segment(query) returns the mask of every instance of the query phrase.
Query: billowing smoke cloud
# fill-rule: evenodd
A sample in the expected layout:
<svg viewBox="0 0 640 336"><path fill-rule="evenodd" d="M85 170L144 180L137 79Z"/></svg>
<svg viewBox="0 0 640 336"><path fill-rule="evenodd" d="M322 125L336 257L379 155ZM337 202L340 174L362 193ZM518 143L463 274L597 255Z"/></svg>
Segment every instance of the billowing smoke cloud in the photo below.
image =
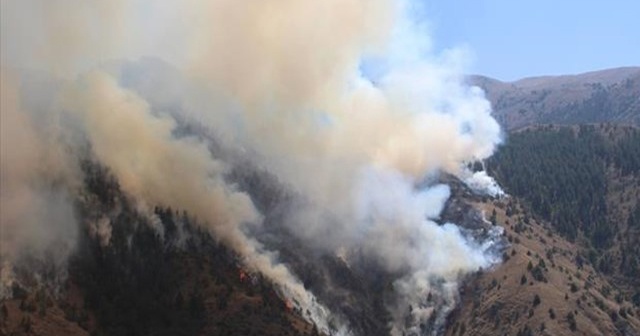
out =
<svg viewBox="0 0 640 336"><path fill-rule="evenodd" d="M480 244L465 238L456 225L435 223L449 195L448 187L431 183L439 172L448 172L471 182L465 163L486 159L500 140L500 130L480 89L460 85L465 53L453 50L437 56L430 51L428 34L409 18L412 3L388 0L264 1L249 4L235 0L115 1L103 5L76 0L57 1L31 0L2 3L2 66L36 68L66 79L54 107L76 122L96 157L113 171L125 191L137 200L142 210L158 204L179 207L205 220L210 231L244 258L246 266L269 277L325 330L329 314L297 280L293 274L259 243L259 237L248 236L250 226L259 226L262 218L247 194L225 179L233 163L213 158L206 144L194 137L176 135L176 116L157 109L156 102L178 105L180 117L199 121L214 130L223 143L231 144L256 165L271 173L293 193L303 198L306 206L289 211L285 224L295 236L314 248L325 252L356 251L379 263L386 271L401 274L394 285L399 299L388 306L394 318L392 334L417 333L419 324L432 317L434 308L424 301L430 293L449 306L455 302L456 283L462 275L495 262ZM130 74L107 70L109 60L144 56L158 57L174 65L180 77L165 79L174 83L147 83L137 91L125 88L122 82ZM10 199L5 200L5 179L42 197L48 195L31 186L45 172L22 170L15 176L4 165L47 160L36 150L23 157L5 157L5 140L3 119L3 209ZM108 243L108 223L96 222L93 230ZM471 177L499 191L486 175ZM21 111L3 103L3 117ZM376 65L375 76L362 67L367 61ZM26 137L21 143L35 142L38 131L33 135L14 135ZM12 228L3 215L2 230Z"/></svg>
<svg viewBox="0 0 640 336"><path fill-rule="evenodd" d="M486 194L493 197L500 197L505 195L505 193L502 189L492 177L488 175L486 171L482 170L483 171L471 172L463 172L462 177L465 183L472 189L477 192L482 194Z"/></svg>
<svg viewBox="0 0 640 336"><path fill-rule="evenodd" d="M31 119L35 116L26 112L20 103L18 80L7 70L3 68L1 72L0 143L0 240L0 287L0 297L6 296L14 279L12 266L18 263L35 263L35 269L40 269L41 263L50 263L55 277L64 276L67 258L73 249L77 235L77 226L69 195L75 183L72 164L67 160L67 155L54 130L40 127ZM56 282L60 279L48 279L49 282ZM41 276L40 272L35 272L36 277ZM45 279L33 279L38 282Z"/></svg>
<svg viewBox="0 0 640 336"><path fill-rule="evenodd" d="M260 218L249 197L223 181L223 175L226 169L225 164L212 158L205 144L194 138L185 137L177 139L171 134L176 125L172 118L152 116L148 104L136 94L120 87L112 77L102 72L95 72L87 75L65 93L62 104L81 119L87 136L99 161L110 167L119 180L124 191L138 199L143 208L158 204L176 206L204 220L208 228L222 241L230 245L244 260L252 271L260 272L268 278L287 286L280 288L284 293L309 310L311 317L319 321L319 327L326 329L326 312L283 265L277 265L268 254L263 252L259 243L245 236L242 229L245 224L259 223Z"/></svg>
<svg viewBox="0 0 640 336"><path fill-rule="evenodd" d="M429 314L416 311L409 326L405 324L408 307L420 307L420 301L431 289L434 279L447 282L452 288L460 275L491 264L492 258L464 238L454 225L439 226L428 219L437 217L447 198L446 187L418 191L415 187L426 175L439 171L462 175L464 163L489 157L500 138L499 126L490 115L490 106L479 90L460 85L460 52L454 52L436 57L429 55L428 42L422 42L404 13L403 4L388 2L346 1L347 11L336 10L346 3L335 4L330 2L288 4L265 2L258 11L244 16L243 6L235 2L216 7L224 17L207 20L203 38L196 31L198 52L194 62L189 65L205 78L212 90L229 101L231 116L200 108L201 119L212 118L214 127L222 120L221 134L231 128L231 140L255 151L259 163L312 202L315 206L292 213L289 223L294 232L319 248L334 250L341 248L364 250L391 271L403 271L408 275L396 283L403 297L395 311L394 333L401 334L420 324ZM374 83L360 72L359 64L365 57L378 57L385 69ZM341 220L325 220L327 211ZM207 33L229 31L228 27L234 27L229 34ZM205 8L198 13L210 13Z"/></svg>

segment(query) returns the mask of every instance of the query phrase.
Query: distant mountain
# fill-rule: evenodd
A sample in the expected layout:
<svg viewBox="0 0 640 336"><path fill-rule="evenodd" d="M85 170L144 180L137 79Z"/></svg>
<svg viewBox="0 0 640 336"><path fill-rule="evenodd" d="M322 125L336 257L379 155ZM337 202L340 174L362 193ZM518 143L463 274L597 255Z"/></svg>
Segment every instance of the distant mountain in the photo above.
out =
<svg viewBox="0 0 640 336"><path fill-rule="evenodd" d="M623 67L574 75L531 77L512 82L504 82L491 78L477 75L469 76L468 82L483 89L492 103L497 120L509 131L536 124L558 124L611 123L640 125L640 67Z"/></svg>

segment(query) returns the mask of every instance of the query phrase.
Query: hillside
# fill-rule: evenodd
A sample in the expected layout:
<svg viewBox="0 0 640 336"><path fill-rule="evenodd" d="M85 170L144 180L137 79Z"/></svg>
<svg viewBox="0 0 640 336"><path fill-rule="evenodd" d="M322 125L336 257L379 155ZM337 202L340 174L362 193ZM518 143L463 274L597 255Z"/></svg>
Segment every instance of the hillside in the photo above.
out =
<svg viewBox="0 0 640 336"><path fill-rule="evenodd" d="M197 225L197 220L184 211L155 206L152 218L140 213L121 190L117 181L104 167L91 163L84 163L86 192L78 204L82 217L87 223L82 232L80 243L68 265L68 276L62 275L63 283L56 282L61 272L46 264L25 265L18 269L19 276L12 289L12 297L1 302L0 334L16 335L303 335L321 334L315 326L303 319L304 312L297 310L261 275L247 272L236 255ZM394 284L398 275L381 270L374 260L363 259L363 264L349 264L340 255L312 253L307 246L290 238L280 225L282 214L277 211L293 200L267 175L242 169L233 175L250 187L257 202L269 216L265 224L273 229L270 244L282 244L280 257L336 316L340 316L348 321L352 335L389 335L391 318L388 308L394 297ZM443 176L441 182L449 184L456 192L456 197L448 201L439 222L452 221L460 223L466 234L480 237L489 235L489 230L479 211L471 206L471 202L481 202L484 197L476 196L461 182L452 176ZM434 290L425 304L438 318L421 327L424 334L440 333L449 310ZM110 230L101 229L101 221L109 221ZM501 243L495 246L501 251L506 245Z"/></svg>
<svg viewBox="0 0 640 336"><path fill-rule="evenodd" d="M462 279L461 302L442 326L434 321L422 329L423 334L470 335L568 335L635 335L640 329L640 314L637 275L638 254L637 197L639 189L637 151L639 131L635 128L601 125L576 127L539 126L514 133L488 165L512 197L495 200L475 194L454 176L441 175L440 182L450 186L452 194L438 222L457 222L470 235L487 235L488 228L481 214L504 230L504 243L497 245L504 263ZM155 225L135 209L107 169L92 163L84 163L86 192L78 204L82 216L89 224L83 228L81 243L69 264L69 276L61 287L38 287L37 283L55 284L56 271L35 267L38 276L51 276L51 281L30 282L28 277L13 289L13 299L3 301L0 328L3 334L30 335L255 335L313 335L318 332L261 275L244 272L236 255L194 224L196 220L184 211L157 206L154 210ZM282 245L280 257L331 310L346 319L356 335L389 335L388 299L392 297L395 275L382 271L372 262L350 265L337 255L312 253L307 246L291 239L282 226L282 209L298 204L272 176L243 166L229 177L242 183L268 218L264 220L272 238L264 243ZM603 221L610 229L603 236L593 222L562 222L562 218L580 218L583 210L590 214L584 218ZM111 231L100 230L100 219L109 218ZM573 208L568 195L584 196Z"/></svg>
<svg viewBox="0 0 640 336"><path fill-rule="evenodd" d="M0 335L202 335L319 335L317 329L303 319L300 312L293 309L261 275L246 272L233 252L218 242L212 236L195 225L195 219L185 212L156 206L151 217L141 214L133 205L108 170L88 161L84 166L86 191L78 205L82 218L89 224L82 229L80 243L68 265L68 272L46 262L41 264L36 260L17 269L18 279L13 285L11 298L1 300L0 323ZM64 283L56 282L61 275ZM156 218L153 224L149 218Z"/></svg>
<svg viewBox="0 0 640 336"><path fill-rule="evenodd" d="M491 221L505 228L505 234L512 245L504 256L504 263L468 282L462 295L464 301L450 320L448 335L491 335L495 334L522 335L562 335L575 333L585 335L636 335L640 333L639 251L640 233L640 130L634 127L609 125L584 125L572 127L552 126L531 127L509 135L508 141L488 163L488 168L512 197L476 205L490 215Z"/></svg>
<svg viewBox="0 0 640 336"><path fill-rule="evenodd" d="M510 140L489 163L489 167L510 193L523 199L537 216L551 222L558 231L570 240L575 241L590 249L603 251L622 246L621 251L633 252L638 223L637 215L640 211L640 132L637 128L605 125L584 125L577 127L539 127L525 130L511 135ZM637 253L632 253L630 258L620 256L621 266L632 278L638 278ZM611 256L601 255L594 263L611 264L611 261L602 261Z"/></svg>
<svg viewBox="0 0 640 336"><path fill-rule="evenodd" d="M509 199L476 205L490 213L495 212L495 223L505 228L505 235L512 246L504 253L504 262L495 268L478 274L467 282L461 293L462 303L450 317L446 335L595 335L637 335L640 329L640 308L632 303L627 295L612 283L590 264L581 262L575 244L554 233L553 227L547 222L532 219L516 200Z"/></svg>
<svg viewBox="0 0 640 336"><path fill-rule="evenodd" d="M511 82L504 82L484 76L469 76L468 82L485 90L487 97L492 103L495 117L506 129L511 130L537 124L563 124L567 125L608 122L612 123L640 125L640 67L627 67L598 71L575 75L534 77Z"/></svg>
<svg viewBox="0 0 640 336"><path fill-rule="evenodd" d="M640 132L634 128L602 125L577 127L535 127L514 134L488 166L512 196L495 200L474 194L466 185L452 176L442 175L439 181L450 186L452 194L438 222L457 222L469 235L486 235L489 229L481 214L503 230L504 243L496 244L504 263L462 279L460 303L442 326L435 321L423 327L422 334L471 335L566 335L636 335L640 329L640 314L637 276L632 273L637 262L638 231L636 222L638 182L635 141ZM86 193L78 205L84 219L109 218L112 229L108 234L92 224L85 226L81 243L69 265L69 276L60 291L53 287L40 287L30 291L28 280L13 288L13 298L3 302L0 329L4 334L29 335L253 335L314 335L318 330L302 318L303 313L292 308L263 277L243 271L236 255L194 224L197 220L180 210L158 207L152 211L158 220L155 225L134 209L110 172L97 164L85 163ZM273 241L265 244L282 244L280 257L329 308L347 319L355 335L388 335L390 319L387 306L393 291L394 274L383 272L373 262L351 265L335 254L314 254L305 245L291 240L279 224L282 220L280 209L296 205L295 201L269 174L244 167L230 175L252 193L257 205L268 215L265 221ZM613 228L608 236L600 236L586 223L574 223L575 233L557 224L562 216L580 218L581 207L572 208L553 186L574 179L591 182L575 184L565 192L586 197L580 204ZM521 175L536 183L536 188L520 180ZM552 200L549 204L531 201L535 199ZM38 276L54 275L43 270ZM520 182L530 187L518 189ZM582 168L570 165L580 161ZM606 191L600 199L600 188Z"/></svg>

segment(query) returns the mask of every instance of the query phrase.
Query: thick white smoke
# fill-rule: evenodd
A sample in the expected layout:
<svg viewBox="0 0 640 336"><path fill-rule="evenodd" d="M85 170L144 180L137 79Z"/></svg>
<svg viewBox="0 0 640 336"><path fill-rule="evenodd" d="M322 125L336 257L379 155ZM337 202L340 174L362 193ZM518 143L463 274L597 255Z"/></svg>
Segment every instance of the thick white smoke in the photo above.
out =
<svg viewBox="0 0 640 336"><path fill-rule="evenodd" d="M465 178L465 163L488 158L500 140L500 131L481 90L461 85L465 54L456 50L435 55L429 47L428 33L410 19L411 2L387 0L265 1L248 3L234 0L112 1L103 4L76 0L2 2L2 66L35 68L65 79L53 111L64 111L90 143L94 155L114 172L124 189L144 207L158 204L176 206L206 220L209 230L243 257L248 267L269 277L326 331L329 314L286 268L265 251L256 238L247 236L247 226L260 224L261 218L249 196L224 179L231 163L212 157L205 143L195 138L173 136L177 122L165 111L152 111L153 102L170 102L180 107L181 117L197 120L214 130L223 141L243 150L253 163L266 170L311 205L288 214L286 224L298 238L321 251L358 251L377 261L389 272L403 274L395 284L399 299L389 307L394 318L392 333L412 332L434 312L423 300L431 292L450 305L454 302L456 283L462 275L493 263L483 247L465 238L453 223L440 226L435 223L450 193L446 185L417 188L426 178L443 171ZM125 89L115 76L104 70L111 59L135 59L142 56L154 56L172 64L181 78L167 77L174 85L146 84L141 93ZM6 139L3 127L3 208L10 202L5 200L5 143L16 143L17 138ZM108 223L96 222L93 230L108 243ZM373 79L360 66L373 59L379 69ZM7 174L8 181L32 191L29 181ZM21 111L2 103L3 116ZM25 224L11 224L3 215L2 230ZM37 154L28 160L43 161ZM486 182L488 176L472 177Z"/></svg>
<svg viewBox="0 0 640 336"><path fill-rule="evenodd" d="M494 197L501 197L505 195L505 193L502 189L492 177L488 175L486 171L482 171L472 172L468 171L463 173L461 177L466 184L473 190L478 193L488 195Z"/></svg>

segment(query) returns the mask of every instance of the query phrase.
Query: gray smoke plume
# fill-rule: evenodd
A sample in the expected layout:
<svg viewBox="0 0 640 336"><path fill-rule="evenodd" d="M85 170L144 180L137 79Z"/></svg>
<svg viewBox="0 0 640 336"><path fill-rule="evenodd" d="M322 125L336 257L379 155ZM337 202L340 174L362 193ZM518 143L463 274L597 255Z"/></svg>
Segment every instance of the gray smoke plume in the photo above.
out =
<svg viewBox="0 0 640 336"><path fill-rule="evenodd" d="M34 280L38 285L45 283L40 270L44 263L48 263L47 267L53 268L56 279L46 279L51 283L59 283L58 276L63 277L66 272L66 261L74 247L78 232L76 220L74 216L70 194L77 183L75 179L75 169L54 129L34 122L35 115L26 111L20 102L19 81L7 70L2 68L1 74L0 142L0 299L9 295L10 286L14 280L13 264L20 263L35 264Z"/></svg>
<svg viewBox="0 0 640 336"><path fill-rule="evenodd" d="M440 171L499 190L488 175L470 176L465 164L489 157L500 140L500 130L481 91L461 84L465 52L456 50L433 54L427 31L410 17L412 2L385 0L265 1L248 3L234 0L132 1L87 2L79 0L2 2L2 68L32 68L59 79L48 113L64 116L53 124L68 142L88 141L93 155L116 175L124 191L135 199L142 212L158 204L180 207L202 219L209 231L239 254L249 269L264 274L323 330L328 331L332 315L277 257L277 251L268 251L252 233L263 221L250 196L226 177L237 161L212 155L205 140L194 136L176 136L179 120L193 120L214 131L220 143L254 165L269 172L292 193L304 199L307 206L289 210L284 224L298 239L319 252L340 254L349 262L358 262L350 255L364 255L380 264L386 271L400 275L394 285L398 300L389 304L394 335L419 333L419 325L434 316L433 304L425 301L428 295L447 308L455 304L458 280L465 274L491 265L497 259L480 243L466 237L455 224L435 224L449 195L448 186L430 183ZM33 99L33 93L25 92L7 104L3 78L2 231L20 233L28 243L3 248L3 258L10 261L28 246L50 246L54 241L39 242L35 227L45 225L44 219L5 214L10 202L23 202L67 223L74 223L65 201L50 202L52 193L75 193L72 181L79 178L72 168L46 170L13 169L13 165L49 165L51 145L61 152L59 142L42 139L43 130L34 129L18 101ZM148 82L111 60L131 60L150 55L172 65L174 73ZM109 240L109 222L101 221L88 224L106 245ZM5 117L30 132L5 132ZM362 65L372 59L378 68L374 77L363 72ZM47 148L11 154L15 145ZM75 238L73 229L64 229L62 237L72 245Z"/></svg>

